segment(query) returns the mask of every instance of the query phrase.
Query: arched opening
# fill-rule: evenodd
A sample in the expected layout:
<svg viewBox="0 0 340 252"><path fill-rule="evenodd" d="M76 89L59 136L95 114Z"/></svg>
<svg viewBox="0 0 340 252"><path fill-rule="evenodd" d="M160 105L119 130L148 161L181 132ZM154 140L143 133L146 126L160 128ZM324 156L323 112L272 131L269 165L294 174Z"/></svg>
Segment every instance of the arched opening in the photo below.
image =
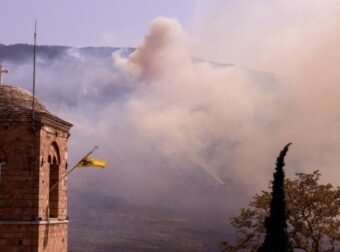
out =
<svg viewBox="0 0 340 252"><path fill-rule="evenodd" d="M7 158L5 153L1 147L0 145L0 184L1 182L2 173L5 166L7 163Z"/></svg>
<svg viewBox="0 0 340 252"><path fill-rule="evenodd" d="M59 179L59 167L60 161L59 156L60 158L58 145L54 142L51 145L48 158L49 166L49 203L48 201L49 209L49 218L58 218L59 202L59 187L58 183Z"/></svg>

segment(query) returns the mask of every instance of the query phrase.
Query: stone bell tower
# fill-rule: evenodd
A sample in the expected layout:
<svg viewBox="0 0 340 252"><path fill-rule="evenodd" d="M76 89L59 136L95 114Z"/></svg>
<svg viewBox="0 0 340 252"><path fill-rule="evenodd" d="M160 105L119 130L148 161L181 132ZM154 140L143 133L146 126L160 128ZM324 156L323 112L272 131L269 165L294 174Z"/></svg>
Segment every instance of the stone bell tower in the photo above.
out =
<svg viewBox="0 0 340 252"><path fill-rule="evenodd" d="M13 252L17 251L28 252L44 251L49 252L67 252L68 219L67 212L67 179L62 180L53 190L49 189L59 181L62 176L67 172L67 143L71 124L50 113L40 101L35 98L35 111L33 120L32 113L33 98L32 94L18 87L0 84L0 251Z"/></svg>

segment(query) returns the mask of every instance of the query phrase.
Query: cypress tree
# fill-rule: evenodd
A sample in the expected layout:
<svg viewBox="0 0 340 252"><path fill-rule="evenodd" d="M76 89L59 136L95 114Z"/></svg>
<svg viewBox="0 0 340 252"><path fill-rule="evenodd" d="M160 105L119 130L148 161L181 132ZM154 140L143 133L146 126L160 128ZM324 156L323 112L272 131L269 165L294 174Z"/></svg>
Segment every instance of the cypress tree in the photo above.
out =
<svg viewBox="0 0 340 252"><path fill-rule="evenodd" d="M284 161L285 156L291 143L288 143L282 150L277 158L272 189L272 198L270 206L270 215L265 219L265 223L266 233L264 242L257 252L292 252L293 250L291 243L288 238L287 225L287 214L285 198L284 185L284 178L285 176L283 168L285 164Z"/></svg>

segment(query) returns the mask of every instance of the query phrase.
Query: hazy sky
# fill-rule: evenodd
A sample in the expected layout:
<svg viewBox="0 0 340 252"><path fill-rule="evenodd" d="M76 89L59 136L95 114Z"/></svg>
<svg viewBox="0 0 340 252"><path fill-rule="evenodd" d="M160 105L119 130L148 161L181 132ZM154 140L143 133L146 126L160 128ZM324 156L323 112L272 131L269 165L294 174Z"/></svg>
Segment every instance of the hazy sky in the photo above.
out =
<svg viewBox="0 0 340 252"><path fill-rule="evenodd" d="M66 45L78 47L89 46L137 47L149 29L150 22L160 16L176 18L190 38L193 55L197 58L203 58L218 62L231 63L268 71L273 64L268 62L267 56L277 52L279 46L286 55L286 48L290 51L290 46L298 41L303 41L310 31L326 30L330 22L328 17L335 16L331 12L337 9L337 0L293 0L289 1L281 0L272 1L262 0L170 0L100 0L96 1L84 0L1 0L0 31L0 43L6 44L21 43L32 43L33 38L34 20L38 19L38 45Z"/></svg>
<svg viewBox="0 0 340 252"><path fill-rule="evenodd" d="M142 0L101 0L97 1L85 0L1 0L0 28L1 36L0 43L8 44L17 43L31 43L34 24L34 20L38 18L38 26L39 44L52 44L76 46L110 45L111 46L136 46L148 29L149 24L155 17L162 16L176 17L186 29L190 25L191 19L198 1L194 0Z"/></svg>

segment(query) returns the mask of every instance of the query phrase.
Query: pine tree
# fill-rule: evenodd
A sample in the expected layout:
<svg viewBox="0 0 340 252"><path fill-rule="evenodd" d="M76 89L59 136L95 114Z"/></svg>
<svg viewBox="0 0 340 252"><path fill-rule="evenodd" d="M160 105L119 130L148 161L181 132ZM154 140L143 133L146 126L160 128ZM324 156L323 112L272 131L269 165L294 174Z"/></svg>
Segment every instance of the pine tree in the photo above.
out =
<svg viewBox="0 0 340 252"><path fill-rule="evenodd" d="M284 187L284 173L283 168L285 164L284 161L285 156L291 143L289 143L283 148L278 157L276 163L276 169L274 175L274 179L272 189L272 198L270 206L270 215L265 220L266 236L263 244L258 250L258 252L291 252L293 251L291 242L289 241L287 229L287 216L285 196Z"/></svg>

